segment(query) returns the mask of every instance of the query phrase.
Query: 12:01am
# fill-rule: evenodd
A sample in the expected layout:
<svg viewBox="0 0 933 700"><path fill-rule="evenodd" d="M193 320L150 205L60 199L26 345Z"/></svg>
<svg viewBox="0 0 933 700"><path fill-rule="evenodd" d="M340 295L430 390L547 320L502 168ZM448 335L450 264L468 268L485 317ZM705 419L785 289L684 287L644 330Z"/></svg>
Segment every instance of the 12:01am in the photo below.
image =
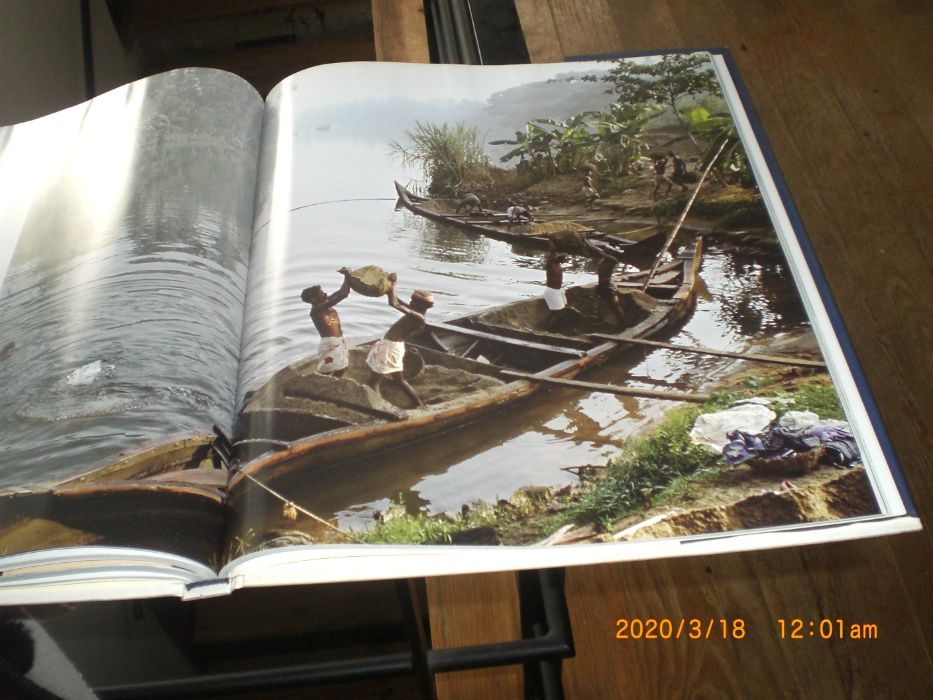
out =
<svg viewBox="0 0 933 700"><path fill-rule="evenodd" d="M873 623L851 623L839 618L811 620L796 618L787 619L778 617L777 623L780 639L799 640L810 638L827 639L878 639L879 635L878 625Z"/></svg>

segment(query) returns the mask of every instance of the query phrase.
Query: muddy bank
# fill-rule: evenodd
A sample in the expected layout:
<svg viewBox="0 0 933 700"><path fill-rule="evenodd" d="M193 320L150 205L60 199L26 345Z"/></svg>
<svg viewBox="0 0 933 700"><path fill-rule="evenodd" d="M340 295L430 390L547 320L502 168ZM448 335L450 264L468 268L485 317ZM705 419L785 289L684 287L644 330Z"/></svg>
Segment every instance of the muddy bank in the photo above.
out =
<svg viewBox="0 0 933 700"><path fill-rule="evenodd" d="M648 436L625 446L609 463L630 461L632 449L656 453L653 457L663 464L680 464L676 468L612 474L613 466L594 465L580 472L581 482L561 488L528 486L495 504L473 502L459 512L430 517L405 514L403 508L390 508L368 536L379 542L451 542L475 544L557 544L659 538L816 522L868 515L878 511L865 471L860 465L845 470L814 462L807 469L785 473L769 473L747 464L729 468L718 456L687 444L686 433L698 414L686 407L669 410L648 432ZM792 366L765 365L738 360L709 377L702 390L717 393L707 410L720 410L735 399L761 395L779 396L783 404L794 408L812 410L824 417L842 416L826 372ZM774 337L747 351L812 359L820 358L816 342L808 331ZM593 493L613 488L610 475L618 482L631 482L616 516L611 509L598 516L586 516L594 502L608 496ZM663 435L651 445L652 433Z"/></svg>
<svg viewBox="0 0 933 700"><path fill-rule="evenodd" d="M558 536L552 538L547 544L566 544L584 541L632 541L780 526L870 515L878 510L863 466L844 470L828 468L791 480L777 481L773 479L757 478L749 472L746 479L730 486L713 484L708 493L683 498L678 506L667 504L617 522L610 533L597 533L591 524L563 529Z"/></svg>

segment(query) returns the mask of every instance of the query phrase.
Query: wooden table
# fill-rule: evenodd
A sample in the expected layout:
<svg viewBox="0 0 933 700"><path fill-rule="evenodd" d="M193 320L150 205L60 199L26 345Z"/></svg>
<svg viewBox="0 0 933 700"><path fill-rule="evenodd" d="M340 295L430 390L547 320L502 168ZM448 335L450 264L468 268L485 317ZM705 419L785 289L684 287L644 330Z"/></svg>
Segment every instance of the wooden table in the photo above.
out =
<svg viewBox="0 0 933 700"><path fill-rule="evenodd" d="M515 0L533 62L560 61L566 56L668 48L726 46L732 51L831 286L925 524L933 513L931 417L931 202L933 147L933 3L917 0L597 0ZM577 657L563 665L568 698L670 698L693 694L730 697L921 697L931 692L933 625L933 548L929 529L919 533L836 544L674 560L572 568L567 571L567 590L577 649ZM435 647L479 643L518 637L518 613L512 574L431 578L429 592ZM622 617L744 619L748 636L741 640L615 641L615 620ZM422 0L373 0L378 55L381 60L426 61ZM521 669L507 668L438 676L441 698L521 697ZM834 619L879 625L880 640L780 640L777 618Z"/></svg>

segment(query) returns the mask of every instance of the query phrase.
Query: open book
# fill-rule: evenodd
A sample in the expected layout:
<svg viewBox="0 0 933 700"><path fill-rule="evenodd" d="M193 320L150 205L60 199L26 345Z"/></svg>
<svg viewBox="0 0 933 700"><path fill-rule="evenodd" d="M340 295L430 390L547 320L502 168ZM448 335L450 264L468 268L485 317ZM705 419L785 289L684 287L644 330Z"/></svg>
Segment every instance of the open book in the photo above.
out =
<svg viewBox="0 0 933 700"><path fill-rule="evenodd" d="M548 567L794 545L898 532L920 527L832 300L726 55L702 52L546 65L481 67L337 63L288 77L264 100L237 76L210 69L183 69L142 80L70 109L0 132L0 604L172 595L192 598L252 586Z"/></svg>

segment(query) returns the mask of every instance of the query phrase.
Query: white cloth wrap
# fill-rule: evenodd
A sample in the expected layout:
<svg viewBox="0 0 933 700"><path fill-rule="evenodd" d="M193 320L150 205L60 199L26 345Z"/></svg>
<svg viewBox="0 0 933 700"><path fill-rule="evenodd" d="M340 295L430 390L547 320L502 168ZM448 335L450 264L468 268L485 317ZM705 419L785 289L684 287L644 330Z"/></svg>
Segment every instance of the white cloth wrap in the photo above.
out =
<svg viewBox="0 0 933 700"><path fill-rule="evenodd" d="M341 337L322 337L318 349L319 363L318 361L317 372L322 373L332 373L348 368L348 348L345 338Z"/></svg>
<svg viewBox="0 0 933 700"><path fill-rule="evenodd" d="M403 360L405 352L405 343L401 341L393 341L385 339L379 339L371 348L366 360L368 366L376 373L385 375L403 371Z"/></svg>
<svg viewBox="0 0 933 700"><path fill-rule="evenodd" d="M556 311L565 308L566 304L566 296L563 289L556 289L549 287L545 287L544 299L550 311Z"/></svg>

